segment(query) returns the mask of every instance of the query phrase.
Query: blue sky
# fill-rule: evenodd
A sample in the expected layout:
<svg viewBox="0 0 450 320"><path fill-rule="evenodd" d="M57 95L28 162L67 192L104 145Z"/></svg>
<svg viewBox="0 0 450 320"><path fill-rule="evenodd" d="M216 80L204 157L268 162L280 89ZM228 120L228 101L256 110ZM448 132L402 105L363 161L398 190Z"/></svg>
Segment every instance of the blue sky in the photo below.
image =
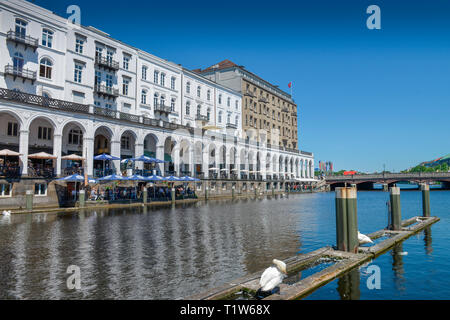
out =
<svg viewBox="0 0 450 320"><path fill-rule="evenodd" d="M101 0L94 1L76 0L37 0L33 2L64 16L67 5L76 4L81 8L83 25L92 25L118 39L188 68L203 68L225 59L229 59L289 92L287 85L291 80L294 84L293 95L299 107L299 149L315 152L316 161L333 161L336 169L353 169L370 172L382 170L385 163L387 170L402 170L425 160L429 160L450 153L450 0L421 1L367 1L363 0L329 1L183 1L130 1L123 3ZM374 3L381 8L381 30L368 30L366 26L366 8Z"/></svg>

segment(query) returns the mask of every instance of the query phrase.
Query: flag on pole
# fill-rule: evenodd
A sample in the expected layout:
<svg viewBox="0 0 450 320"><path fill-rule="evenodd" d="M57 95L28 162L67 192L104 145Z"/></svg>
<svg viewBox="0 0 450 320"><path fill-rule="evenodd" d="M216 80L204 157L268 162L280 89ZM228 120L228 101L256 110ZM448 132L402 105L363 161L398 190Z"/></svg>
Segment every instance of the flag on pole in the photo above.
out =
<svg viewBox="0 0 450 320"><path fill-rule="evenodd" d="M292 83L291 81L288 85L289 88L292 88Z"/></svg>

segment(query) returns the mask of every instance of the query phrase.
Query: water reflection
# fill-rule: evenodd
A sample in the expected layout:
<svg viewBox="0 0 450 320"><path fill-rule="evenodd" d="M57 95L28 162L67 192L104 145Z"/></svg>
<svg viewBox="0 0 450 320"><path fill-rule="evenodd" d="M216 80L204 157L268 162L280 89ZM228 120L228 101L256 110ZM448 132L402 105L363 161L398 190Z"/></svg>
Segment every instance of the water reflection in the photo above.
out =
<svg viewBox="0 0 450 320"><path fill-rule="evenodd" d="M405 291L405 283L406 281L404 277L405 270L404 269L404 265L403 258L407 253L403 251L403 243L402 243L395 245L391 252L393 262L392 263L392 268L394 275L394 283L397 290L401 292Z"/></svg>
<svg viewBox="0 0 450 320"><path fill-rule="evenodd" d="M432 234L431 227L429 227L424 230L424 235L425 251L427 255L431 255L433 251L432 244Z"/></svg>
<svg viewBox="0 0 450 320"><path fill-rule="evenodd" d="M341 300L360 300L360 271L356 268L342 276L338 280L337 290L339 294Z"/></svg>

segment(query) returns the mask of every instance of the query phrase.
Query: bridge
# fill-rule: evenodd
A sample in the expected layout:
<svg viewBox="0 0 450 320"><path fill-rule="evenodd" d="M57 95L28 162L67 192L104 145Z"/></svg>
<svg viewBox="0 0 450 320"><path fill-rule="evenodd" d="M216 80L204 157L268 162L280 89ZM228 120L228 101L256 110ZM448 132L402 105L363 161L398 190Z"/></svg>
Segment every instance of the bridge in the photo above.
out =
<svg viewBox="0 0 450 320"><path fill-rule="evenodd" d="M342 187L346 185L356 184L358 189L363 190L369 190L373 189L373 183L384 184L391 186L397 183L404 182L414 183L421 184L419 183L442 182L443 189L450 189L450 172L420 172L418 173L392 173L370 174L364 174L345 176L328 176L324 179L331 189L338 187Z"/></svg>

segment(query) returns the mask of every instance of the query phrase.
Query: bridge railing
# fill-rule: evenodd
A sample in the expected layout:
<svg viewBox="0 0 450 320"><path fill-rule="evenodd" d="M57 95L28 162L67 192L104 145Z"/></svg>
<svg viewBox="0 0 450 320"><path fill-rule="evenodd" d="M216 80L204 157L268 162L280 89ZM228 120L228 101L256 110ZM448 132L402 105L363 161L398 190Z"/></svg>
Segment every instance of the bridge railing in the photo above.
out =
<svg viewBox="0 0 450 320"><path fill-rule="evenodd" d="M434 178L439 179L446 178L450 178L450 172L421 172L417 173L396 173L374 174L364 174L344 176L327 176L326 179L328 181L344 181L367 180L380 180L385 179L383 180L399 179L399 180L403 179L407 180L414 179L432 179Z"/></svg>

